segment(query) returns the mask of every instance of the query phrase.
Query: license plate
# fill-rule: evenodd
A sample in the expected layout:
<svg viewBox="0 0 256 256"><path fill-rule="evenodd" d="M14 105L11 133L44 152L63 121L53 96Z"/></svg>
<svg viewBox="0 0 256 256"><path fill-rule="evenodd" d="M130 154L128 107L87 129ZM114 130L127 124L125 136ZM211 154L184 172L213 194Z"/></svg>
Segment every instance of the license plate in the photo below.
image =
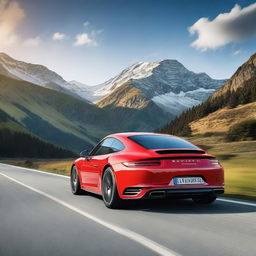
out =
<svg viewBox="0 0 256 256"><path fill-rule="evenodd" d="M177 177L179 178L174 178L173 181L174 185L180 185L195 184L203 184L205 183L203 179L200 177Z"/></svg>

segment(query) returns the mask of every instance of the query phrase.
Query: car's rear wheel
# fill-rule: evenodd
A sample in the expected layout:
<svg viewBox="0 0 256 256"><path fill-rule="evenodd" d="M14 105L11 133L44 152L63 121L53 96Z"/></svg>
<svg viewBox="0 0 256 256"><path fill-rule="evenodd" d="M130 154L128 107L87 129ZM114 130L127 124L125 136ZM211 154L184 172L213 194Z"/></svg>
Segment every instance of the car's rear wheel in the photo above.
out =
<svg viewBox="0 0 256 256"><path fill-rule="evenodd" d="M85 192L81 189L80 184L80 182L77 168L75 167L77 166L73 166L71 170L70 178L71 186L71 190L74 195L79 195L84 193Z"/></svg>
<svg viewBox="0 0 256 256"><path fill-rule="evenodd" d="M117 189L115 177L113 172L112 168L108 167L105 171L103 175L102 182L102 194L103 200L105 204L108 208L113 208L111 209L120 208L122 205L122 200L119 196Z"/></svg>
<svg viewBox="0 0 256 256"><path fill-rule="evenodd" d="M216 198L216 196L211 195L207 195L205 196L204 196L192 198L195 203L200 204L210 204L214 202L215 202Z"/></svg>

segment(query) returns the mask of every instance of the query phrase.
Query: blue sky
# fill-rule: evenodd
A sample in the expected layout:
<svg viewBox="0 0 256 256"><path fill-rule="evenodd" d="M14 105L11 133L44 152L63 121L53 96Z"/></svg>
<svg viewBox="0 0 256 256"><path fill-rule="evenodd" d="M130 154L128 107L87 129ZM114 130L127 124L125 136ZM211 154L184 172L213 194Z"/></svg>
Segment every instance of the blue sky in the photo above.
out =
<svg viewBox="0 0 256 256"><path fill-rule="evenodd" d="M0 11L9 13L14 16L11 20L6 14L6 22L9 26L7 32L1 32L1 19L0 23L0 50L5 52L18 59L34 63L42 64L62 75L67 80L76 80L88 84L97 84L105 81L115 75L128 66L139 61L157 61L163 59L177 59L189 69L196 72L205 72L214 78L229 78L239 66L255 52L256 44L255 29L252 24L256 15L256 4L243 14L243 9L256 2L246 0L238 1L224 0L220 1L150 0L120 0L116 1L108 0L75 0L71 1L59 0L20 0L14 1L0 0ZM232 20L242 18L247 15L248 17L241 23L246 33L242 33L240 29L232 29L236 25ZM229 13L237 3L241 8L236 9L223 20L214 20L220 13ZM194 24L202 17L208 18L208 20ZM188 28L194 26L189 33ZM198 42L191 44L199 38ZM3 41L7 37L11 39Z"/></svg>

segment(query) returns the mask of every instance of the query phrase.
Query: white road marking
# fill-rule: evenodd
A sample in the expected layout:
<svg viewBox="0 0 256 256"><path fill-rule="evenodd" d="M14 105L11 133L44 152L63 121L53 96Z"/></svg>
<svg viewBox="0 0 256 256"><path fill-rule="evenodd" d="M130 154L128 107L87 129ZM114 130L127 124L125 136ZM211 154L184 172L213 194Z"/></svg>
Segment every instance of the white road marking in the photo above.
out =
<svg viewBox="0 0 256 256"><path fill-rule="evenodd" d="M44 171L42 171L35 169L28 168L12 165L0 163L2 165L6 165L6 166L18 168L29 171L41 173L49 175L57 176L62 177L68 179L69 179L69 176L58 174L48 172ZM251 206L256 207L256 203L251 202L247 202L238 200L229 199L221 198L217 198L218 201L221 201L229 203L233 203L247 206Z"/></svg>
<svg viewBox="0 0 256 256"><path fill-rule="evenodd" d="M247 202L234 200L221 198L219 198L216 200L230 203L240 204L241 205L252 206L256 207L256 203Z"/></svg>
<svg viewBox="0 0 256 256"><path fill-rule="evenodd" d="M133 231L118 226L105 221L98 218L78 208L67 203L66 202L51 195L21 182L9 176L2 173L0 173L0 175L4 176L6 178L39 194L50 199L63 206L99 224L111 230L132 240L155 252L160 255L165 256L179 256L181 255L160 244Z"/></svg>
<svg viewBox="0 0 256 256"><path fill-rule="evenodd" d="M1 163L0 163L1 165L5 165L11 167L13 167L21 169L28 171L40 173L47 174L49 175L61 177L69 179L69 176L59 174L48 172L35 169L22 167L20 166L12 165Z"/></svg>

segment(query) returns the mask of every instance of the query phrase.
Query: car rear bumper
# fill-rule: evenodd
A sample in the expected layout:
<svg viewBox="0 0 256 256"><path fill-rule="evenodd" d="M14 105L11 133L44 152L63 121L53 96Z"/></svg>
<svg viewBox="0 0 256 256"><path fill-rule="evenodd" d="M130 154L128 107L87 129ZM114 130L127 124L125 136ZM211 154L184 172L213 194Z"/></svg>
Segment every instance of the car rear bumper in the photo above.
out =
<svg viewBox="0 0 256 256"><path fill-rule="evenodd" d="M151 198L155 196L157 198L157 193L161 197L191 197L209 193L216 194L220 194L224 192L224 174L223 169L220 165L219 167L212 168L168 169L162 169L150 170L145 168L138 170L122 169L114 172L115 174L119 196L123 199L130 199ZM205 182L204 184L192 185L176 185L171 181L176 177L189 177L193 177L198 176L203 178Z"/></svg>
<svg viewBox="0 0 256 256"><path fill-rule="evenodd" d="M213 186L193 186L173 187L167 186L165 187L155 186L153 187L129 187L125 189L122 195L119 196L123 199L157 199L170 197L175 198L190 198L200 196L209 195L217 197L219 195L224 193L224 186L219 186L221 187L216 186L212 187Z"/></svg>
<svg viewBox="0 0 256 256"><path fill-rule="evenodd" d="M175 198L188 198L200 196L207 195L217 196L224 193L224 188L222 187L218 187L220 188L182 188L154 189L147 192L143 197L145 199L154 199L170 197Z"/></svg>

